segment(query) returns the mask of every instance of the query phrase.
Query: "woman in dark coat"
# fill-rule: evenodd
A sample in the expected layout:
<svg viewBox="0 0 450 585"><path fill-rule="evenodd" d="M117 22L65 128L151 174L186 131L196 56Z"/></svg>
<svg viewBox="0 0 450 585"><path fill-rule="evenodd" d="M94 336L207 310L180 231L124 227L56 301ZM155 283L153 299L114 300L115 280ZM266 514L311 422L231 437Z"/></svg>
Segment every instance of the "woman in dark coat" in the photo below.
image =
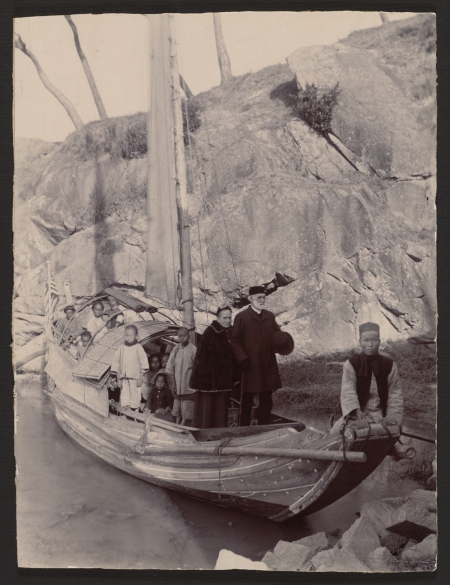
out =
<svg viewBox="0 0 450 585"><path fill-rule="evenodd" d="M196 356L190 380L190 388L198 391L192 426L200 428L221 428L227 426L228 418L228 409L231 391L234 383L237 379L237 365L229 341L229 335L231 331L231 307L218 308L216 315L217 319L204 331Z"/></svg>

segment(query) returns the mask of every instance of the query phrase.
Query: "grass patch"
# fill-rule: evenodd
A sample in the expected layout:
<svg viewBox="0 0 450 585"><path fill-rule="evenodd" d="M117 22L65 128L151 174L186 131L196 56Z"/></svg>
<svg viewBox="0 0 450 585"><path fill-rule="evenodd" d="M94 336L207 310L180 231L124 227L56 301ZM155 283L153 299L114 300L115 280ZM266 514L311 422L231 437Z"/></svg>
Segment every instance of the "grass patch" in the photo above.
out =
<svg viewBox="0 0 450 585"><path fill-rule="evenodd" d="M432 462L433 456L430 455L417 461L409 463L405 466L400 466L391 470L390 469L389 479L395 482L406 480L414 481L415 483L426 484L428 480L433 474Z"/></svg>
<svg viewBox="0 0 450 585"><path fill-rule="evenodd" d="M332 362L343 362L355 352L340 352L324 356L318 356L309 360L296 360L286 361L279 364L283 387L274 394L274 406L288 408L293 415L301 412L317 414L341 416L340 390L342 375L342 364L326 365ZM423 426L431 426L435 425L436 409L436 391L433 386L436 382L436 354L434 345L416 345L405 341L385 344L384 352L393 358L398 367L404 393L405 405L405 417L413 416Z"/></svg>
<svg viewBox="0 0 450 585"><path fill-rule="evenodd" d="M117 160L121 159L128 160L145 157L147 153L147 113L140 112L133 115L111 118L86 124L82 129L71 134L65 141L62 152L71 156L80 161L94 160L106 154ZM185 135L185 142L187 145L187 128L192 135L201 125L201 115L202 109L198 99L193 98L189 100L183 100L182 107L183 128Z"/></svg>

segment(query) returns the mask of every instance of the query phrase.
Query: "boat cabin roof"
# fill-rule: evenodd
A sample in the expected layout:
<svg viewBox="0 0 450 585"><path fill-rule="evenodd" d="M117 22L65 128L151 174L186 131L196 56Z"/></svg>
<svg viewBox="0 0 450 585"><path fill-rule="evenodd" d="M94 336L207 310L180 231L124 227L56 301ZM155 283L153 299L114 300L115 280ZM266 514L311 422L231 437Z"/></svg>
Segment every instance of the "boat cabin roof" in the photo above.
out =
<svg viewBox="0 0 450 585"><path fill-rule="evenodd" d="M138 312L148 311L149 313L157 311L155 307L142 300L137 298L123 290L108 287L103 291L104 295L112 296L118 300L121 304L126 306Z"/></svg>

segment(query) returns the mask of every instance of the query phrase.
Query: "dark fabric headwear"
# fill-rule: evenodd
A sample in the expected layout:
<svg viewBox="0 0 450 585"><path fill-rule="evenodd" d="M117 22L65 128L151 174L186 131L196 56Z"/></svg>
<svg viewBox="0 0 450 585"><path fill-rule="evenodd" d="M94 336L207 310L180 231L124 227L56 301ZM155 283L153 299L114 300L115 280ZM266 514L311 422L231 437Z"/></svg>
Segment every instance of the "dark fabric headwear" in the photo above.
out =
<svg viewBox="0 0 450 585"><path fill-rule="evenodd" d="M69 310L75 311L75 309L73 305L69 305L64 308L64 312L67 312Z"/></svg>
<svg viewBox="0 0 450 585"><path fill-rule="evenodd" d="M374 331L378 333L380 332L380 328L378 324L370 322L365 322L367 323L364 323L359 326L359 330L360 336L365 332L370 331Z"/></svg>
<svg viewBox="0 0 450 585"><path fill-rule="evenodd" d="M289 333L282 331L278 331L273 334L273 341L274 351L281 355L288 355L293 352L294 346L294 341L292 337Z"/></svg>
<svg viewBox="0 0 450 585"><path fill-rule="evenodd" d="M224 307L218 307L216 313L217 318L223 310L229 310L231 313L232 311L231 307L227 306L222 306Z"/></svg>
<svg viewBox="0 0 450 585"><path fill-rule="evenodd" d="M265 288L262 286L251 286L249 290L249 295L260 294L265 294Z"/></svg>

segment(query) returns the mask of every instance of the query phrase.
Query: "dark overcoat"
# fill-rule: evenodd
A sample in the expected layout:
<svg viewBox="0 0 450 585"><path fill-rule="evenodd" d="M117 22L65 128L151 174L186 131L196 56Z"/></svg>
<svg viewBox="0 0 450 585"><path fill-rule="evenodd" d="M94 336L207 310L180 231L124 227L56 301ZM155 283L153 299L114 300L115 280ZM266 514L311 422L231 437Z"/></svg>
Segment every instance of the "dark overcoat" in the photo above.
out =
<svg viewBox="0 0 450 585"><path fill-rule="evenodd" d="M218 321L214 320L211 325L207 327L202 336L196 355L192 371L190 382L190 387L194 390L210 391L231 390L238 377L237 372L237 363L232 351L229 340L230 329L226 329L220 325Z"/></svg>
<svg viewBox="0 0 450 585"><path fill-rule="evenodd" d="M249 365L244 375L244 392L256 393L276 390L282 387L275 353L273 347L273 334L280 329L272 312L263 309L259 315L250 307L235 316L231 337L231 346L234 354L239 364L248 357Z"/></svg>

